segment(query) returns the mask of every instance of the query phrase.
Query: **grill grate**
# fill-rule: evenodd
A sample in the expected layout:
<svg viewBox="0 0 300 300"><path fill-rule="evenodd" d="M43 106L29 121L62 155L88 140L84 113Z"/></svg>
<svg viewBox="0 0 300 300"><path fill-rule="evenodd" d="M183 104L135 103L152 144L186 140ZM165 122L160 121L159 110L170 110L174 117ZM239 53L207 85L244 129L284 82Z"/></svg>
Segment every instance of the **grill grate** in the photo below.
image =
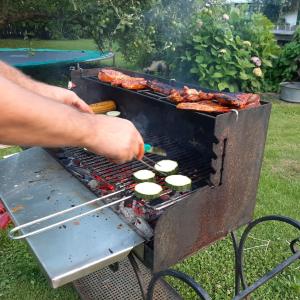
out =
<svg viewBox="0 0 300 300"><path fill-rule="evenodd" d="M147 168L142 162L136 160L119 165L112 163L105 158L86 151L84 149L67 147L54 152L54 154L64 166L68 170L99 197L109 194L114 191L119 190L125 190L116 197L110 197L104 202L109 202L119 199L124 196L132 196L121 204L112 205L112 209L129 225L147 240L150 240L153 234L153 230L151 228L155 227L156 222L162 211L169 206L182 200L195 190L208 185L210 175L213 171L207 157L204 158L192 145L182 145L163 136L148 136L144 139L154 146L158 146L167 151L167 158L177 161L179 166L179 173L188 176L192 179L192 189L188 192L174 192L166 186L163 177L156 175L156 182L162 186L163 191L160 197L147 202L141 199L136 198L134 194L135 181L133 179L133 172ZM163 157L153 154L146 154L145 156L157 162Z"/></svg>
<svg viewBox="0 0 300 300"><path fill-rule="evenodd" d="M93 189L93 192L100 196L110 191L110 187L114 189L125 189L127 195L132 195L135 183L131 175L136 171L145 169L145 165L139 161L135 161L129 162L119 165L111 163L105 158L85 151L79 148L68 148L60 149L56 154L65 167L86 184L90 183L86 178L85 174L93 174L98 176L98 180L103 181L103 186L97 189ZM203 186L208 184L209 175L213 172L210 166L210 161L205 160L198 151L188 145L181 145L173 141L166 137L162 137L147 136L147 142L150 141L152 145L161 147L167 151L168 159L176 160L179 165L179 173L188 176L192 179L192 191ZM166 187L164 183L164 178L157 175L155 181L163 186L163 196L158 200L154 200L147 203L148 207L154 208L166 201L171 201L173 197L179 200L191 192L179 193L175 194ZM163 158L154 154L146 154L146 156L157 162ZM78 166L69 163L71 158ZM167 198L167 195L172 196Z"/></svg>

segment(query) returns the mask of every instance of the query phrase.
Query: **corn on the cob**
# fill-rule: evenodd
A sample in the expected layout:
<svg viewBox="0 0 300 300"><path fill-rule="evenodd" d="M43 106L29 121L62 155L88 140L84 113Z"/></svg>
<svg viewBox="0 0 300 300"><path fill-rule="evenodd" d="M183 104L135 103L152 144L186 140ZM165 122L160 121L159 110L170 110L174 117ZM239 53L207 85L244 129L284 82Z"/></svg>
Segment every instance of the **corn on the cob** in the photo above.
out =
<svg viewBox="0 0 300 300"><path fill-rule="evenodd" d="M106 113L106 112L116 110L116 105L114 101L110 100L108 101L104 101L92 104L89 106L92 108L93 112L97 114Z"/></svg>

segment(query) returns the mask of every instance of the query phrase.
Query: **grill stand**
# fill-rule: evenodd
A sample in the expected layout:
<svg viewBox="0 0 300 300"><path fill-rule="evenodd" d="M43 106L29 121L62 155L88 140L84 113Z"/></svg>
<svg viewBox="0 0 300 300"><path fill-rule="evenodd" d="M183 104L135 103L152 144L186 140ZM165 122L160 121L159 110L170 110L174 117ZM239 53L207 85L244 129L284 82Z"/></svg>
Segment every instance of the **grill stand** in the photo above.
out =
<svg viewBox="0 0 300 300"><path fill-rule="evenodd" d="M200 299L207 300L212 300L207 292L192 278L184 273L170 269L155 273L151 279L151 274L142 263L136 261L131 253L128 259L120 263L120 271L113 272L107 267L105 270L101 270L74 282L75 287L82 299L88 300L101 299L112 299L149 300L182 299L162 278L167 276L173 277L184 282L193 289ZM233 300L239 300L247 298L254 291L270 280L298 259L300 259L300 249L296 249L296 244L300 242L300 236L290 242L290 247L293 254L292 255L256 281L252 285L248 286L246 282L246 277L244 271L243 256L244 246L248 236L252 229L258 225L270 221L276 221L288 224L292 226L300 231L300 222L285 216L269 215L253 221L247 226L239 241L235 232L231 232L232 241L235 254L235 295ZM146 283L148 286L147 293L145 290Z"/></svg>

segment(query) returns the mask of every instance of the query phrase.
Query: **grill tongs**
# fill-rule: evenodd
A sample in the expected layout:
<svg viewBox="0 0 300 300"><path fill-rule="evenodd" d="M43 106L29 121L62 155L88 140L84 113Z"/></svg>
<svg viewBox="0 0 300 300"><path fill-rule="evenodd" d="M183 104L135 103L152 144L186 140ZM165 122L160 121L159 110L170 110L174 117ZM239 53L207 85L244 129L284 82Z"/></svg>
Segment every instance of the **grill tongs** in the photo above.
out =
<svg viewBox="0 0 300 300"><path fill-rule="evenodd" d="M93 199L87 202L49 215L29 222L18 226L9 231L8 235L11 239L16 240L23 239L27 237L35 235L66 223L88 215L102 210L129 199L133 196L132 195L128 196L124 196L119 199L103 205L94 209L85 212L69 218L63 220L36 230L30 231L26 233L20 235L16 235L17 232L21 230L34 225L64 214L68 213L72 211L92 204L99 201L112 197L126 191L122 189L120 190L101 197Z"/></svg>

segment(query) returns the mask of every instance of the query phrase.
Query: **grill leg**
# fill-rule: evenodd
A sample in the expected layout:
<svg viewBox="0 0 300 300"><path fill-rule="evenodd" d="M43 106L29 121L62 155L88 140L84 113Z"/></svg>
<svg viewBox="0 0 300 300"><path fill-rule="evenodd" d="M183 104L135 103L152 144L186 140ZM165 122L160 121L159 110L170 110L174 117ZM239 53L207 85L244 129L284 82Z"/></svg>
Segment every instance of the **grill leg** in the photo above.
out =
<svg viewBox="0 0 300 300"><path fill-rule="evenodd" d="M163 271L154 274L150 282L148 287L147 296L146 300L153 300L154 289L157 282L160 278L167 276L174 277L184 282L194 290L199 297L200 299L205 300L211 300L211 299L206 291L195 282L193 278L189 277L187 274L177 271L170 269Z"/></svg>
<svg viewBox="0 0 300 300"><path fill-rule="evenodd" d="M130 252L128 258L132 267L137 278L138 282L141 292L143 300L146 300L146 290L142 275L139 267L135 259L134 255Z"/></svg>
<svg viewBox="0 0 300 300"><path fill-rule="evenodd" d="M244 246L248 236L251 231L256 225L270 221L276 221L288 224L292 226L300 231L300 222L295 220L288 217L275 215L269 215L255 220L248 224L241 237L239 242L235 233L231 233L235 255L235 296L232 300L239 300L244 299L249 296L252 292L261 286L281 272L291 264L300 258L300 249L296 249L296 244L300 242L300 237L297 238L290 242L290 247L293 255L279 264L269 272L249 286L248 286L246 282L246 278L244 272L243 256L244 252ZM241 292L241 284L243 289Z"/></svg>

